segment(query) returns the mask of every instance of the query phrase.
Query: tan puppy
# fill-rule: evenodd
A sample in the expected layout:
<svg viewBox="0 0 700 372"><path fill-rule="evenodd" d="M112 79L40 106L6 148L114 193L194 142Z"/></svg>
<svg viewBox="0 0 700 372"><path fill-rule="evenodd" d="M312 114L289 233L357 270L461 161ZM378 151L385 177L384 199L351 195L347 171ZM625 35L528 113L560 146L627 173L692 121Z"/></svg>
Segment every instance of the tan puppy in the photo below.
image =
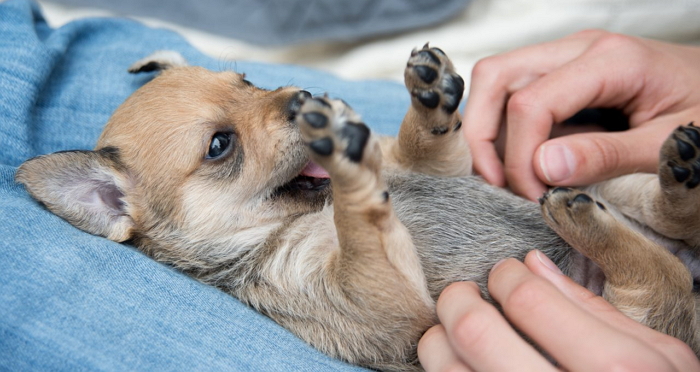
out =
<svg viewBox="0 0 700 372"><path fill-rule="evenodd" d="M186 66L180 56L161 52L136 63L131 72L165 70L126 100L113 115L93 151L69 151L33 158L22 165L15 176L36 199L80 229L120 242L130 242L155 259L174 266L197 279L221 288L284 326L325 353L359 365L386 370L417 370L416 345L423 332L436 322L434 301L445 286L457 280L475 280L484 288L489 268L503 257L522 257L533 248L541 248L568 274L604 296L625 313L643 323L684 340L698 353L695 298L691 273L667 248L693 263L700 240L698 229L700 166L696 165L700 133L694 126L680 128L668 140L662 153L659 175L634 175L595 186L590 194L608 203L608 208L585 193L559 187L542 198L543 220L538 207L470 176L471 162L457 110L465 85L443 52L428 46L412 52L404 76L413 101L397 138L376 138L344 102L311 96L291 86L271 91L256 88L239 74Z"/></svg>

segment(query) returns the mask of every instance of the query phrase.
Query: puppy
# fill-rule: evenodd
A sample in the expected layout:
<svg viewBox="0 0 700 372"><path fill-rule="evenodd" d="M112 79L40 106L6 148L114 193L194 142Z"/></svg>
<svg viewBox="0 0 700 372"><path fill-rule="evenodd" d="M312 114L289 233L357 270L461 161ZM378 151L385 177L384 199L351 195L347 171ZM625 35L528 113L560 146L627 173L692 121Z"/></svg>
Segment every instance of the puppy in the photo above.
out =
<svg viewBox="0 0 700 372"><path fill-rule="evenodd" d="M633 319L683 340L698 353L696 303L691 272L683 262L693 264L700 245L700 187L700 131L692 125L677 128L663 146L658 175L635 174L592 186L585 192L559 187L542 196L540 207L472 177L470 155L462 134L458 108L465 85L442 50L426 46L410 53L404 77L412 101L397 138L379 138L371 134L360 118L346 103L285 86L272 91L256 88L240 74L187 66L181 56L162 52L135 63L130 72L163 71L126 100L111 117L93 151L64 151L31 159L20 166L15 177L36 200L80 229L119 242L130 242L150 256L230 294L282 325L321 351L351 363L380 370L419 370L415 348L422 333L436 322L435 301L442 289L454 281L477 281L484 295L488 270L505 257L523 258L530 249L541 248L564 272L601 295Z"/></svg>

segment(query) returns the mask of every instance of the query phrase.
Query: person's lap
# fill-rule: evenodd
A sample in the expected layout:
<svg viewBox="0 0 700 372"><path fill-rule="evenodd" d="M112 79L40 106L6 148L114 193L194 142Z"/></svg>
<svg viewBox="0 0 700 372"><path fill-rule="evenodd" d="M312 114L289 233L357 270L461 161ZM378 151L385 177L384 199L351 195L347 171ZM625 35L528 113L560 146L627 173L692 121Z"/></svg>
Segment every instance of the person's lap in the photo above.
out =
<svg viewBox="0 0 700 372"><path fill-rule="evenodd" d="M150 29L129 20L113 19L81 20L52 31L44 22L36 6L25 0L14 0L0 3L0 263L0 369L7 370L197 370L344 370L354 368L323 356L280 327L224 293L204 285L150 259L133 248L81 232L35 203L13 179L16 167L28 158L55 151L92 148L110 114L128 95L149 79L148 75L130 75L125 70L133 62L159 49L179 50L191 63L215 70L230 69L246 73L248 80L267 89L292 84L316 94L327 92L348 102L376 132L394 135L411 101L404 87L394 82L348 82L320 72L297 67L247 62L221 62L203 56L173 32Z"/></svg>

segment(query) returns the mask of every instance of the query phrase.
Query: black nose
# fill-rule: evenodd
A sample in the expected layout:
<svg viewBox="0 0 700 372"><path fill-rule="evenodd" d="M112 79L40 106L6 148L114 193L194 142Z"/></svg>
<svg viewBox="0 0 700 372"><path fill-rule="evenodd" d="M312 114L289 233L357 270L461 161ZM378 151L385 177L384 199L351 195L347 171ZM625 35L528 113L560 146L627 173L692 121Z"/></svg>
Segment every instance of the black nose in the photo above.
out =
<svg viewBox="0 0 700 372"><path fill-rule="evenodd" d="M286 112L287 110L288 118L291 122L294 120L302 105L305 100L310 98L313 96L309 92L304 90L300 90L292 96L287 105Z"/></svg>

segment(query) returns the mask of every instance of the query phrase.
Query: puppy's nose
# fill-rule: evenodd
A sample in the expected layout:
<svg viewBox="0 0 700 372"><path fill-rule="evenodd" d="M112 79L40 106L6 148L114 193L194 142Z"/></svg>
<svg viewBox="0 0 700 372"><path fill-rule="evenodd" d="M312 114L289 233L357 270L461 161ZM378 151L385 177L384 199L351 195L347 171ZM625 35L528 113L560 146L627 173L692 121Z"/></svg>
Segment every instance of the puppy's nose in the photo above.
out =
<svg viewBox="0 0 700 372"><path fill-rule="evenodd" d="M289 120L292 121L294 120L302 105L305 100L310 98L313 96L309 92L304 90L299 90L301 91L296 92L289 101L287 105L286 112L287 110Z"/></svg>

